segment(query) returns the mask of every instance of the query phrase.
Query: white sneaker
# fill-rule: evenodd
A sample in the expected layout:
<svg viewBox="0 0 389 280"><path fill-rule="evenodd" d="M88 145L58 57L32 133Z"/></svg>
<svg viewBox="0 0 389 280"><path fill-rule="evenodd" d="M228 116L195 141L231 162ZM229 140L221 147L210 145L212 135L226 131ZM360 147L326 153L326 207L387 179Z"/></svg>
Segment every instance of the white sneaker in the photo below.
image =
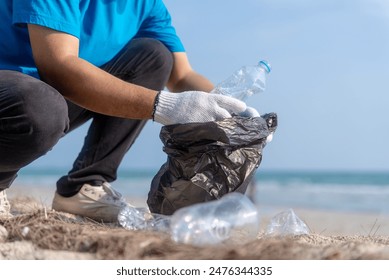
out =
<svg viewBox="0 0 389 280"><path fill-rule="evenodd" d="M7 198L5 190L1 191L0 192L0 218L11 217L12 215L10 212L10 204Z"/></svg>
<svg viewBox="0 0 389 280"><path fill-rule="evenodd" d="M87 217L100 222L117 222L119 211L124 207L128 205L125 201L121 194L113 189L110 184L105 182L100 186L93 186L89 184L84 184L80 190L76 195L69 197L63 197L56 192L52 204L52 209L77 215Z"/></svg>

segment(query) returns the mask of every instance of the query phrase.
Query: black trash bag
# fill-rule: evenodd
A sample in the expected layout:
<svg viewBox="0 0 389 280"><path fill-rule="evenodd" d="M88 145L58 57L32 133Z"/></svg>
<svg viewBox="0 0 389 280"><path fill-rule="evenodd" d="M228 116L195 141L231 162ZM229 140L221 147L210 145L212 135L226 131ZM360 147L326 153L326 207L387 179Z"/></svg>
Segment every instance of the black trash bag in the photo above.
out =
<svg viewBox="0 0 389 280"><path fill-rule="evenodd" d="M262 150L266 144L266 138L277 129L277 116L274 112L260 117L248 118L236 116L216 122L194 123L171 125L162 127L160 137L164 145L163 151L168 155L167 162L163 164L159 171L152 180L147 202L151 213L170 215L180 208L197 203L218 199L230 192L236 192L244 193L262 159Z"/></svg>

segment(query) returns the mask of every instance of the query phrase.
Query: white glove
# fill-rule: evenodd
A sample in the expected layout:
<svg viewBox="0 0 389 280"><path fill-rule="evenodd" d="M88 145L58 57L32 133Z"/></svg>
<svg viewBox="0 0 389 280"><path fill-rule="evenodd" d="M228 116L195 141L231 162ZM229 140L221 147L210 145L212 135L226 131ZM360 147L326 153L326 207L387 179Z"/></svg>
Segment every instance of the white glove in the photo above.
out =
<svg viewBox="0 0 389 280"><path fill-rule="evenodd" d="M180 93L172 93L165 91L161 91L156 101L153 119L161 124L166 125L181 123L202 122L217 121L226 118L230 118L234 114L239 115L246 111L247 107L245 103L237 99L227 96L197 91L188 91Z"/></svg>
<svg viewBox="0 0 389 280"><path fill-rule="evenodd" d="M245 117L259 117L260 115L256 109L252 107L247 106L246 110L240 114L240 116Z"/></svg>

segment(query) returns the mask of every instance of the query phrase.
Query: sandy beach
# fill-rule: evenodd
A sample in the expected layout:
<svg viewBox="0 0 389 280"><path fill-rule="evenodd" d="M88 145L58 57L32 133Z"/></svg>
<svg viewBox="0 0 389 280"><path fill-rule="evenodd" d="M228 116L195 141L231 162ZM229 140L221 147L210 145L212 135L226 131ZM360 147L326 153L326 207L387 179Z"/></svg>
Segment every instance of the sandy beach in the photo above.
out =
<svg viewBox="0 0 389 280"><path fill-rule="evenodd" d="M142 231L130 231L113 224L101 224L68 214L52 211L50 207L53 191L48 189L30 189L28 198L22 185L16 186L8 191L8 196L12 206L12 211L18 214L11 218L0 220L0 259L22 260L81 259L91 260L100 259L174 260L179 259L185 260L196 259L252 259L285 260L310 260L339 259L348 260L363 259L367 260L374 259L389 260L389 216L373 213L353 213L322 211L306 209L293 209L300 219L306 223L310 230L310 234L297 236L270 237L264 234L266 226L274 214L286 209L267 209L261 220L261 231L256 240L240 245L221 244L215 247L202 248L176 243L171 240L169 235L160 232ZM144 206L146 201L142 198L127 198L137 206Z"/></svg>

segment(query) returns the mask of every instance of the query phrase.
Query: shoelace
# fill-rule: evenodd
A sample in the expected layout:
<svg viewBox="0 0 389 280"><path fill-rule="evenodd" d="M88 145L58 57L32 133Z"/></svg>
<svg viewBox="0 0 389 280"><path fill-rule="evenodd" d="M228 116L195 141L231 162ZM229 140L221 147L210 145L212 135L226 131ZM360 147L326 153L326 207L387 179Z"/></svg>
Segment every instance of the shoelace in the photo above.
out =
<svg viewBox="0 0 389 280"><path fill-rule="evenodd" d="M124 201L124 197L123 199L122 194L115 190L113 188L109 183L105 182L102 185L103 190L109 194L115 199L122 201Z"/></svg>

